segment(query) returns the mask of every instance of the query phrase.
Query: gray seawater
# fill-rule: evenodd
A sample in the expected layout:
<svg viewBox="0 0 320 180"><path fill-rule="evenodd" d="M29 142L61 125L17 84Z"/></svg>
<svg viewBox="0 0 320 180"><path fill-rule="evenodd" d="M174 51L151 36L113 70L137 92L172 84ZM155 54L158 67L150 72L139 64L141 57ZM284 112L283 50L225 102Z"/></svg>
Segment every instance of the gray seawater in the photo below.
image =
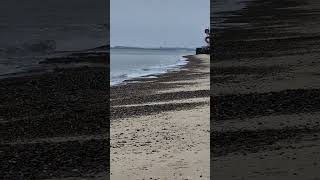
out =
<svg viewBox="0 0 320 180"><path fill-rule="evenodd" d="M145 76L160 74L165 73L171 70L178 70L179 68L187 63L183 56L193 54L196 52L192 50L183 50L179 49L175 50L149 49L129 49L111 49L110 60L111 64L110 69L110 82L111 86L119 84L126 80L139 77L147 77Z"/></svg>
<svg viewBox="0 0 320 180"><path fill-rule="evenodd" d="M4 74L27 70L37 67L39 61L47 56L55 53L58 51L71 51L88 49L106 45L108 41L108 23L109 18L107 17L108 5L107 1L103 0L38 0L30 0L26 1L16 0L2 0L0 8L0 74Z"/></svg>

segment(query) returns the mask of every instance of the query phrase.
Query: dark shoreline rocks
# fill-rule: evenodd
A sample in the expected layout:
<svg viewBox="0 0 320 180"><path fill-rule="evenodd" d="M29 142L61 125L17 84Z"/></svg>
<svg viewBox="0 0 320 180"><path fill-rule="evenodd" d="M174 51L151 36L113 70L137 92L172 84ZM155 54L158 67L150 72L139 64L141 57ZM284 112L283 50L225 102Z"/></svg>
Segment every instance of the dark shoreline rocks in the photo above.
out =
<svg viewBox="0 0 320 180"><path fill-rule="evenodd" d="M78 68L62 68L53 72L44 72L34 75L28 75L20 77L13 77L0 80L0 122L1 126L0 149L0 155L3 162L0 170L1 174L0 176L6 179L39 179L73 177L92 178L100 174L107 178L109 163L109 108L109 80L109 76L106 67L82 67ZM102 136L106 138L94 141L94 137L100 137ZM54 142L57 137L61 139L59 142Z"/></svg>
<svg viewBox="0 0 320 180"><path fill-rule="evenodd" d="M109 159L108 161L109 153L109 143L107 139L103 140L89 140L82 142L75 141L44 143L21 144L9 145L0 145L2 165L1 166L0 177L6 179L33 179L68 178L73 177L93 179L98 175L107 177L107 167L109 167Z"/></svg>

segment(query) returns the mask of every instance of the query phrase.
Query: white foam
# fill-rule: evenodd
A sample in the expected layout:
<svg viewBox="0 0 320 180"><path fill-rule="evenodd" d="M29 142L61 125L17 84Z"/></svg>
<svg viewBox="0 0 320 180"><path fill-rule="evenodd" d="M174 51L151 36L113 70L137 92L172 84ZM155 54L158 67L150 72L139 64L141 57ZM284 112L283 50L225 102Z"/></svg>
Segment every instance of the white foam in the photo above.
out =
<svg viewBox="0 0 320 180"><path fill-rule="evenodd" d="M181 66L183 66L187 64L186 58L180 58L175 64L167 65L159 65L150 67L146 69L147 68L138 69L130 71L128 74L123 74L113 75L111 76L110 85L113 86L122 84L125 80L128 80L136 78L157 78L157 75L159 75L175 70L179 70Z"/></svg>

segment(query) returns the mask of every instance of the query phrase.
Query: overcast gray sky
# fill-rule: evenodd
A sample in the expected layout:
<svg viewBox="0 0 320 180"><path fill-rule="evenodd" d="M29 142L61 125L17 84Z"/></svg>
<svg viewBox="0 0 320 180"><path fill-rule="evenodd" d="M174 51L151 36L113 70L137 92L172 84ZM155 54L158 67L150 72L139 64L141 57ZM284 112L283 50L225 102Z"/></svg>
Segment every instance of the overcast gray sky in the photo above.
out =
<svg viewBox="0 0 320 180"><path fill-rule="evenodd" d="M203 30L210 26L210 0L111 0L111 22L110 26L111 30L110 34L111 38L111 46L117 46L121 45L128 46L151 47L167 46L172 47L195 47L204 45L204 35Z"/></svg>

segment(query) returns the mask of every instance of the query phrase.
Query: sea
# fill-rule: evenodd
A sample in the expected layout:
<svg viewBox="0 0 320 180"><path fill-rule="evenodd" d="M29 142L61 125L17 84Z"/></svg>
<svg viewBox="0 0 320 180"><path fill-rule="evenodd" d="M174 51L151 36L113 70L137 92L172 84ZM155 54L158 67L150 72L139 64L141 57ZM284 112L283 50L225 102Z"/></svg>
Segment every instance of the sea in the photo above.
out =
<svg viewBox="0 0 320 180"><path fill-rule="evenodd" d="M81 51L107 45L108 41L108 24L109 19L107 15L108 9L108 3L104 0L73 0L30 0L26 1L16 0L2 0L0 8L0 76L21 71L28 71L41 68L38 62L49 56L52 56L63 51Z"/></svg>
<svg viewBox="0 0 320 180"><path fill-rule="evenodd" d="M118 85L122 83L126 80L140 77L145 78L156 77L151 75L157 75L161 74L166 73L173 70L178 70L187 63L186 59L182 56L188 55L195 54L195 50L191 49L168 49L160 48L156 49L146 48L111 48L110 52L110 79L110 85L113 86Z"/></svg>

